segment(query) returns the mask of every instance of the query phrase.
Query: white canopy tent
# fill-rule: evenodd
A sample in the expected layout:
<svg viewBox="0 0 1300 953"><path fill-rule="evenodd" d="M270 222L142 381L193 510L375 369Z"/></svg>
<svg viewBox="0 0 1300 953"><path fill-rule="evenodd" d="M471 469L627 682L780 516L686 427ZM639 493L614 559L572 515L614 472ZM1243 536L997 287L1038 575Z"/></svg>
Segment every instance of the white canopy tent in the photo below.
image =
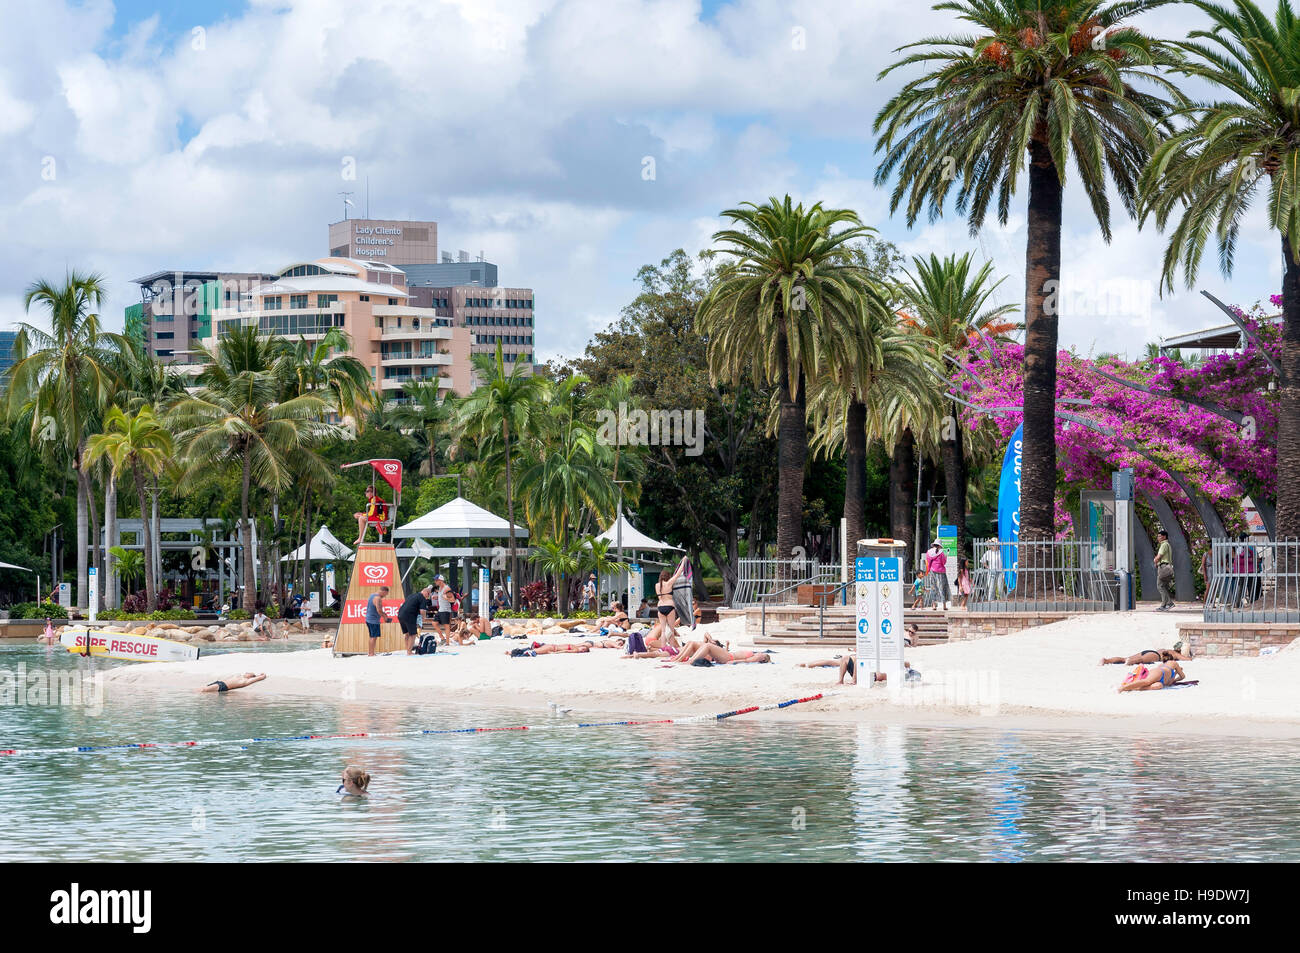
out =
<svg viewBox="0 0 1300 953"><path fill-rule="evenodd" d="M509 524L507 520L459 496L451 501L393 530L393 538L411 538L472 539L509 537ZM529 532L523 527L515 525L516 538L526 538Z"/></svg>
<svg viewBox="0 0 1300 953"><path fill-rule="evenodd" d="M643 551L685 551L680 548L655 540L635 528L625 516L620 516L612 526L596 538L600 540L608 540L612 546L621 546L622 550Z"/></svg>
<svg viewBox="0 0 1300 953"><path fill-rule="evenodd" d="M31 572L31 570L17 565L0 562L0 569L13 569L22 571Z"/></svg>
<svg viewBox="0 0 1300 953"><path fill-rule="evenodd" d="M339 560L346 561L352 554L352 549L339 541L326 526L322 526L308 544L299 547L293 552L282 557L281 562L299 562L305 558L311 561L332 561Z"/></svg>

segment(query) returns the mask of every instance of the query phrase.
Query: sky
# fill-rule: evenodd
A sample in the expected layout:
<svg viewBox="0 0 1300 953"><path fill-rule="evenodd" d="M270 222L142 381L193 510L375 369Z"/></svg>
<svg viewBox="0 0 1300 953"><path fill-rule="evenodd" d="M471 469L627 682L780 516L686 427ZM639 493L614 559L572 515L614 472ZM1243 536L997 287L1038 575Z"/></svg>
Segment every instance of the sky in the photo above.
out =
<svg viewBox="0 0 1300 953"><path fill-rule="evenodd" d="M99 272L107 279L106 326L120 328L125 307L140 300L132 279L164 268L268 271L328 254L327 224L342 218L342 191L351 191L363 218L367 178L371 218L436 220L441 250L479 252L499 265L501 285L534 288L538 359L574 356L636 296L636 271L682 247L692 254L708 246L724 209L778 195L852 209L907 255L972 251L1004 277L999 300L1023 303L1024 192L1005 228L992 224L974 239L956 214L910 228L872 181L877 163L871 121L903 79L877 76L904 42L967 30L949 14L894 0L202 0L173 4L135 0L0 0L0 230L9 236L0 264L0 329L24 319L22 293L36 278L60 279L68 267ZM1066 181L1061 343L1082 353L1141 354L1147 341L1224 322L1196 290L1247 306L1278 290L1281 258L1259 197L1243 229L1234 275L1225 279L1208 253L1195 290L1158 296L1163 237L1118 215L1109 246L1101 237L1076 177ZM1177 38L1204 24L1202 13L1178 4L1147 15L1138 25L1153 35Z"/></svg>

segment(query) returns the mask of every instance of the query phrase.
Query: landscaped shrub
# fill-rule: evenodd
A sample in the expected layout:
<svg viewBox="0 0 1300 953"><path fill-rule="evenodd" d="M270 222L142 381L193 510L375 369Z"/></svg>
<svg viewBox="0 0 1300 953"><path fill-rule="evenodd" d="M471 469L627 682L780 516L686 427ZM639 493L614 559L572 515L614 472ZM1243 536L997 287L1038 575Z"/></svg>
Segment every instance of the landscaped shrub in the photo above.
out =
<svg viewBox="0 0 1300 953"><path fill-rule="evenodd" d="M245 609L234 609L228 613L227 618L233 620L247 620L251 618L250 613Z"/></svg>
<svg viewBox="0 0 1300 953"><path fill-rule="evenodd" d="M121 610L106 610L98 613L98 620L103 621L176 621L193 620L197 618L193 610L175 608L166 610L160 610L149 613L143 612L128 612Z"/></svg>
<svg viewBox="0 0 1300 953"><path fill-rule="evenodd" d="M15 604L9 607L9 619L43 619L47 617L57 620L66 620L68 616L67 610L55 603L45 601L40 603L32 602Z"/></svg>
<svg viewBox="0 0 1300 953"><path fill-rule="evenodd" d="M556 604L556 599L554 591L547 581L539 580L523 586L520 590L521 601L531 606L534 610L544 613L553 612Z"/></svg>

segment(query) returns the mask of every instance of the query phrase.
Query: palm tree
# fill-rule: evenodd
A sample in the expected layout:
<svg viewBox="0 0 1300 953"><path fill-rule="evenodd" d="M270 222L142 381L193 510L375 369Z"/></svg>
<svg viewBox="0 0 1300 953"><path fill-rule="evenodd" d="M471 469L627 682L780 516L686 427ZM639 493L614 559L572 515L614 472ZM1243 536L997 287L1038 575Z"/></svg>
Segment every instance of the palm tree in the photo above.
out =
<svg viewBox="0 0 1300 953"><path fill-rule="evenodd" d="M105 294L102 276L69 270L61 286L39 279L26 290L23 307L29 312L33 304L41 304L48 312L50 331L20 322L13 348L14 364L9 373L8 410L10 416L29 415L32 444L50 446L74 471L77 489L77 605L84 610L88 605L88 558L92 534L98 543L98 519L84 457L87 437L94 431L112 390L112 378L107 368L115 338L102 331L97 311ZM94 564L99 567L99 550L95 545Z"/></svg>
<svg viewBox="0 0 1300 953"><path fill-rule="evenodd" d="M330 327L317 339L300 338L291 342L285 339L271 339L277 351L278 368L286 383L286 399L312 393L325 398L334 412L352 421L359 428L368 412L375 404L374 382L367 366L352 354L352 340L342 328Z"/></svg>
<svg viewBox="0 0 1300 953"><path fill-rule="evenodd" d="M561 616L567 615L568 607L568 588L564 580L578 572L581 564L581 557L579 544L560 539L546 539L535 542L533 550L528 557L529 561L536 563L544 574L548 575L554 579L558 602L557 609Z"/></svg>
<svg viewBox="0 0 1300 953"><path fill-rule="evenodd" d="M512 585L512 607L518 611L520 581L517 562L512 467L513 442L529 434L534 412L538 409L542 379L534 376L531 367L517 362L506 372L502 346L499 341L494 359L476 355L475 365L484 382L457 405L458 442L477 443L480 449L499 443L503 453Z"/></svg>
<svg viewBox="0 0 1300 953"><path fill-rule="evenodd" d="M129 588L144 575L145 560L143 551L137 550L128 550L120 546L114 546L109 549L116 563L118 572Z"/></svg>
<svg viewBox="0 0 1300 953"><path fill-rule="evenodd" d="M708 358L712 377L737 381L748 371L757 383L776 385L778 406L778 559L790 559L802 539L803 478L807 453L806 384L830 367L869 363L868 343L862 333L864 301L872 289L864 272L849 260L845 244L874 233L851 210L795 205L788 194L783 200L772 198L763 206L748 203L721 213L738 227L715 232L713 240L724 244L718 251L729 257L698 308L699 330L708 337Z"/></svg>
<svg viewBox="0 0 1300 953"><path fill-rule="evenodd" d="M274 369L278 355L273 341L259 337L256 327L239 328L220 338L213 349L202 349L209 363L199 378L200 392L177 403L170 416L187 463L186 481L193 481L220 467L235 466L241 476L240 531L244 549L243 568L246 608L256 602L250 498L254 486L277 492L287 487L294 472L310 472L323 481L330 469L312 449L325 440L342 436L342 428L323 421L331 404L313 393L278 402L282 381Z"/></svg>
<svg viewBox="0 0 1300 953"><path fill-rule="evenodd" d="M1138 178L1172 102L1182 102L1179 90L1152 69L1177 62L1171 48L1121 24L1124 20L1163 4L1167 0L1060 0L950 0L935 5L976 26L977 34L926 39L900 49L909 53L878 76L923 63L930 72L909 82L878 113L874 124L884 156L874 177L879 185L896 175L890 209L905 205L909 226L928 205L931 220L940 216L949 194L975 234L995 200L997 221L1007 223L1013 193L1028 174L1027 264L1025 280L1024 443L1021 508L1022 540L1054 536L1056 355L1063 195L1068 164L1072 159L1104 238L1111 238L1108 176L1127 212L1135 214ZM1151 92L1134 87L1136 80L1153 86Z"/></svg>
<svg viewBox="0 0 1300 953"><path fill-rule="evenodd" d="M995 305L988 302L1003 280L992 281L993 267L989 261L974 271L971 254L960 255L950 255L941 260L937 255L913 258L913 271L905 271L906 279L898 284L896 291L908 314L904 322L926 340L937 360L964 361L966 353L972 346L990 341L1004 340L1009 333L1023 326L1006 318L1017 310L1013 304ZM939 436L949 514L957 528L959 552L966 552L966 453L959 409L955 401L948 399Z"/></svg>
<svg viewBox="0 0 1300 953"><path fill-rule="evenodd" d="M104 419L104 431L89 438L85 460L88 465L106 457L111 465L111 479L115 480L129 472L134 482L142 515L142 540L145 553L153 553L152 526L145 516L146 504L146 474L157 478L173 454L172 436L147 404L130 417L116 406L110 408ZM148 612L157 609L157 580L153 560L145 560L145 580Z"/></svg>
<svg viewBox="0 0 1300 953"><path fill-rule="evenodd" d="M439 384L436 379L424 380L413 380L403 384L403 390L410 401L397 404L388 415L389 421L400 430L410 432L423 442L428 464L428 476L438 476L437 452L440 435L449 434L449 428L453 415L451 406L439 393Z"/></svg>
<svg viewBox="0 0 1300 953"><path fill-rule="evenodd" d="M1212 234L1218 246L1220 269L1226 277L1232 271L1240 225L1259 184L1268 182L1268 225L1279 234L1283 255L1280 405L1278 411L1276 536L1300 538L1300 257L1300 51L1300 23L1287 0L1280 0L1272 19L1251 0L1234 0L1227 5L1191 0L1214 22L1213 30L1194 30L1180 48L1188 55L1181 72L1217 85L1227 98L1186 104L1177 116L1186 122L1156 150L1142 179L1142 219L1153 213L1158 228L1177 219L1163 261L1162 286L1172 291L1178 269L1183 270L1187 287L1193 287L1205 246Z"/></svg>

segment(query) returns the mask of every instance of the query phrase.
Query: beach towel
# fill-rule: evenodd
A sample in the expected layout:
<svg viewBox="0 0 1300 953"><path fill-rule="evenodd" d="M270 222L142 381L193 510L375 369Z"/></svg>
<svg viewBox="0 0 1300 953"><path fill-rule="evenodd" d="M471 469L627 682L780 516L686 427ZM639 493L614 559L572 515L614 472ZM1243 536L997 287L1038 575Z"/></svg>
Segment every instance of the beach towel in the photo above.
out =
<svg viewBox="0 0 1300 953"><path fill-rule="evenodd" d="M693 576L691 566L688 559L684 557L677 570L681 575L673 585L671 594L673 603L680 623L684 625L688 622L691 630L695 629L698 624L694 615L693 593L692 584Z"/></svg>

